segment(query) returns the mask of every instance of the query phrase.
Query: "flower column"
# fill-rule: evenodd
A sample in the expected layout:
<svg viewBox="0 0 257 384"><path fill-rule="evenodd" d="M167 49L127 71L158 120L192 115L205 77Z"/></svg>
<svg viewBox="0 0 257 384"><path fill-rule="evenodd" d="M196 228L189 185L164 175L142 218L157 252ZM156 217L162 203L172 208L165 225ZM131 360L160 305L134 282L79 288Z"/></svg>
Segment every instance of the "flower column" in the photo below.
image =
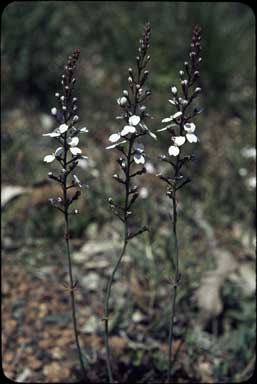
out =
<svg viewBox="0 0 257 384"><path fill-rule="evenodd" d="M137 64L135 73L130 67L129 69L128 86L129 90L123 90L123 94L117 101L122 110L122 114L117 118L124 120L124 125L120 131L110 135L109 140L112 144L106 149L116 149L119 153L119 157L117 161L121 171L121 175L114 173L113 178L124 187L124 201L122 205L117 204L109 197L109 204L115 215L122 221L124 230L122 250L115 265L107 286L105 302L105 315L103 319L105 323L105 335L106 361L109 380L112 384L113 379L109 346L109 317L110 313L109 302L112 284L116 273L126 249L129 240L147 230L148 229L144 227L135 232L131 232L129 226L129 219L133 214L131 209L139 194L137 186L131 184L134 177L145 173L144 163L145 163L144 145L137 140L146 134L148 134L155 139L157 137L148 129L145 120L151 116L146 112L146 106L142 103L152 94L148 89L144 89L145 83L149 72L145 69L151 57L147 54L149 46L150 30L150 25L148 22L144 28L144 32L142 37L139 41L138 55L136 58Z"/></svg>
<svg viewBox="0 0 257 384"><path fill-rule="evenodd" d="M177 287L180 279L177 234L177 209L176 192L192 180L188 177L185 177L182 173L183 166L195 157L192 154L188 155L182 155L182 147L187 143L195 143L199 141L198 137L195 134L196 125L191 120L202 111L197 108L192 108L192 103L202 90L194 85L199 81L199 67L202 61L200 56L201 50L201 30L197 25L193 32L192 40L189 52L189 60L184 63L185 71L181 70L179 74L181 81L181 93L180 95L176 86L171 87L172 98L168 101L175 107L176 112L170 116L162 120L163 123L170 123L163 128L157 131L168 131L171 135L171 144L168 149L169 158L164 155L160 157L161 160L170 164L172 168L172 175L167 177L161 174L157 174L167 185L167 195L172 201L172 230L175 242L175 255L174 259L175 271L175 275L171 282L172 287L171 296L171 312L169 330L169 345L168 368L168 381L170 381L171 373L172 352L173 330Z"/></svg>
<svg viewBox="0 0 257 384"><path fill-rule="evenodd" d="M70 293L71 304L74 334L79 358L83 375L85 379L86 373L79 341L77 326L76 312L74 292L78 282L74 282L72 270L72 265L70 248L69 219L70 215L79 214L78 209L70 210L71 204L78 199L81 193L80 189L84 186L74 172L78 164L78 160L82 158L87 159L87 157L82 155L82 150L78 147L79 141L79 135L88 131L86 127L78 128L76 125L79 119L77 112L77 98L72 96L74 87L76 81L74 77L77 62L81 51L78 48L68 59L61 81L62 94L58 93L55 94L59 104L59 108L53 107L51 110L52 115L54 115L59 126L52 132L42 135L51 138L58 142L58 147L52 154L44 156L44 162L51 163L56 160L59 164L61 168L59 173L48 172L48 177L60 184L62 191L62 196L56 199L50 198L50 204L64 214L65 224L65 232L64 236L66 245L69 277L69 284L65 286ZM73 190L73 193L68 193L69 190Z"/></svg>

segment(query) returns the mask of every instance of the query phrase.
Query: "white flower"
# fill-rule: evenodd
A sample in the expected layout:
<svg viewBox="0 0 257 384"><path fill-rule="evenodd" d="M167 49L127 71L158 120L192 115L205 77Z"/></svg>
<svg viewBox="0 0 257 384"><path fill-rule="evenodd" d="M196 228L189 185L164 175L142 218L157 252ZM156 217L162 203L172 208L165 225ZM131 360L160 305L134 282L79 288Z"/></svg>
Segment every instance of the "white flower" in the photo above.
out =
<svg viewBox="0 0 257 384"><path fill-rule="evenodd" d="M77 147L71 147L70 150L71 153L75 156L81 153L82 153L81 149Z"/></svg>
<svg viewBox="0 0 257 384"><path fill-rule="evenodd" d="M178 146L182 146L185 142L186 138L183 136L176 136L172 137L173 140L175 145Z"/></svg>
<svg viewBox="0 0 257 384"><path fill-rule="evenodd" d="M115 134L111 134L109 138L109 141L113 143L117 142L120 138L121 137L119 133L113 133Z"/></svg>
<svg viewBox="0 0 257 384"><path fill-rule="evenodd" d="M246 168L240 168L238 172L239 172L240 176L242 176L242 177L247 175L247 173L248 173Z"/></svg>
<svg viewBox="0 0 257 384"><path fill-rule="evenodd" d="M121 106L125 106L126 105L128 101L126 97L122 96L124 97L120 97L117 99L117 103Z"/></svg>
<svg viewBox="0 0 257 384"><path fill-rule="evenodd" d="M66 132L68 129L69 128L67 124L62 124L58 127L60 128L58 129L61 134Z"/></svg>
<svg viewBox="0 0 257 384"><path fill-rule="evenodd" d="M144 145L140 143L135 143L133 147L134 149L134 160L136 164L143 164L145 163L144 152Z"/></svg>
<svg viewBox="0 0 257 384"><path fill-rule="evenodd" d="M184 130L188 132L188 133L192 133L194 132L196 127L194 123L186 123L184 126Z"/></svg>
<svg viewBox="0 0 257 384"><path fill-rule="evenodd" d="M50 163L55 160L55 155L53 154L49 155L46 155L43 160L44 162L49 163Z"/></svg>
<svg viewBox="0 0 257 384"><path fill-rule="evenodd" d="M155 172L155 169L152 163L150 162L146 162L145 165L146 172L152 174Z"/></svg>
<svg viewBox="0 0 257 384"><path fill-rule="evenodd" d="M199 142L198 141L198 139L196 135L194 134L189 133L185 135L187 136L186 137L189 143Z"/></svg>
<svg viewBox="0 0 257 384"><path fill-rule="evenodd" d="M85 133L89 132L88 131L87 127L82 127L84 128L80 128L79 131L80 132Z"/></svg>
<svg viewBox="0 0 257 384"><path fill-rule="evenodd" d="M67 140L68 145L72 146L70 147L75 147L77 146L79 142L79 138L77 137L69 137Z"/></svg>
<svg viewBox="0 0 257 384"><path fill-rule="evenodd" d="M145 199L149 196L149 192L147 188L146 187L143 187L139 190L139 194L141 198Z"/></svg>
<svg viewBox="0 0 257 384"><path fill-rule="evenodd" d="M176 105L177 103L178 102L174 99L170 99L168 100L171 104Z"/></svg>
<svg viewBox="0 0 257 384"><path fill-rule="evenodd" d="M173 145L169 147L168 152L170 156L178 156L178 155L180 151L180 149L176 146Z"/></svg>
<svg viewBox="0 0 257 384"><path fill-rule="evenodd" d="M177 93L177 88L174 86L171 87L171 91L175 96Z"/></svg>
<svg viewBox="0 0 257 384"><path fill-rule="evenodd" d="M56 157L60 157L62 155L63 151L63 147L58 147L55 152L54 155Z"/></svg>
<svg viewBox="0 0 257 384"><path fill-rule="evenodd" d="M246 158L250 158L255 159L256 157L256 148L252 147L247 147L243 148L241 152L244 157Z"/></svg>
<svg viewBox="0 0 257 384"><path fill-rule="evenodd" d="M125 125L120 133L121 136L125 136L130 133L134 133L136 132L136 128L134 126L130 125L126 125L126 127Z"/></svg>
<svg viewBox="0 0 257 384"><path fill-rule="evenodd" d="M57 113L57 108L53 107L51 110L51 114L54 115L58 114Z"/></svg>
<svg viewBox="0 0 257 384"><path fill-rule="evenodd" d="M255 189L256 187L256 177L254 176L247 179L247 186L251 189Z"/></svg>
<svg viewBox="0 0 257 384"><path fill-rule="evenodd" d="M133 115L129 117L129 125L136 126L138 125L140 121L140 117L136 115Z"/></svg>

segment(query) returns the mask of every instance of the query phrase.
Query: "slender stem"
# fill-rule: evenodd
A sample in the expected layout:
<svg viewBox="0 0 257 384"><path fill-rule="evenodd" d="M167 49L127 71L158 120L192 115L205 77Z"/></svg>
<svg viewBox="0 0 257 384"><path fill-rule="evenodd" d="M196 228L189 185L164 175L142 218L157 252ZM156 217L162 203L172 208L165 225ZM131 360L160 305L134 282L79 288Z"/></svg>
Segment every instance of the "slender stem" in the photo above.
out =
<svg viewBox="0 0 257 384"><path fill-rule="evenodd" d="M69 230L68 215L65 215L66 231L67 236L65 236L66 245L68 260L68 265L70 284L70 295L72 310L72 314L74 333L79 359L84 378L86 377L86 371L83 360L82 353L79 341L78 330L77 326L76 311L74 292L73 285L74 287L73 278L71 260L70 248L69 239Z"/></svg>
<svg viewBox="0 0 257 384"><path fill-rule="evenodd" d="M125 186L125 195L124 218L123 217L124 224L124 240L123 247L120 254L118 259L115 265L112 273L108 282L105 301L105 315L104 319L105 323L105 339L106 359L106 363L109 381L111 383L113 383L113 378L111 364L111 357L109 345L109 301L111 293L111 289L114 279L117 270L120 264L126 249L128 241L128 219L127 214L129 203L130 176L131 156L134 140L132 136L129 143L129 147L127 157L127 164Z"/></svg>
<svg viewBox="0 0 257 384"><path fill-rule="evenodd" d="M172 353L173 335L174 321L175 313L176 299L177 285L179 278L179 268L178 247L177 232L176 228L177 222L177 211L176 200L176 196L175 193L172 199L173 203L173 222L172 229L174 238L175 248L175 276L174 283L172 287L171 296L171 312L170 316L169 333L169 344L168 365L168 383L170 380L171 375L172 359Z"/></svg>
<svg viewBox="0 0 257 384"><path fill-rule="evenodd" d="M70 250L69 233L69 222L68 209L67 186L67 174L65 174L63 182L63 194L64 206L65 228L65 238L67 254L68 262L68 268L70 284L70 290L69 288L72 309L72 313L73 325L75 340L76 344L81 367L83 373L84 379L86 376L86 372L84 364L80 345L79 341L77 323L76 314L76 310L74 292L74 287L72 269L71 254ZM67 169L67 147L66 143L67 139L67 133L65 133L64 148L64 169Z"/></svg>

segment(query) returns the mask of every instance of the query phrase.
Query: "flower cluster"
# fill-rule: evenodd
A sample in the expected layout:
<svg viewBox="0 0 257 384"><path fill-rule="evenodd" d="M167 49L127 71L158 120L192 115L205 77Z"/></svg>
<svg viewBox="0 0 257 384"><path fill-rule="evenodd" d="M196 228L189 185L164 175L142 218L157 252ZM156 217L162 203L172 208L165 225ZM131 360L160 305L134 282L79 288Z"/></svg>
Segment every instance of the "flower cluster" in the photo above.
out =
<svg viewBox="0 0 257 384"><path fill-rule="evenodd" d="M145 158L144 145L137 140L146 134L150 135L152 138L156 139L156 135L152 132L146 124L145 120L152 116L146 111L146 107L143 103L151 94L150 90L144 87L149 74L149 72L146 67L151 57L147 53L149 46L150 30L150 25L146 24L144 28L144 32L142 37L139 41L138 55L136 59L137 66L135 71L131 68L128 69L128 90L123 90L122 96L117 99L117 102L123 112L116 118L124 120L124 124L122 128L119 132L112 133L109 137L111 144L105 149L115 149L123 154L117 161L125 177L124 179L116 174L113 177L120 183L125 185L127 190L126 194L131 195L131 201L127 195L124 208L114 205L112 198L109 202L115 214L124 221L127 216L127 212L138 195L137 187L130 188L131 178L139 174L145 173ZM133 164L144 166L139 170L131 172Z"/></svg>
<svg viewBox="0 0 257 384"><path fill-rule="evenodd" d="M162 123L169 123L165 127L158 130L158 132L167 131L171 134L171 144L168 149L168 153L170 157L163 155L160 157L162 161L168 162L173 168L174 173L172 177L166 177L161 174L157 175L168 184L167 195L171 198L175 198L175 192L187 183L191 181L190 177L185 178L182 173L182 168L185 163L194 158L194 155L182 155L182 146L187 143L197 143L200 139L195 135L196 126L192 119L203 111L199 108L192 107L193 102L201 92L201 88L197 84L200 75L199 68L202 62L201 53L201 31L200 27L196 26L193 32L192 41L190 47L188 61L184 61L184 70L179 70L180 84L180 92L174 84L171 88L172 97L169 101L176 109L172 115L162 120ZM172 157L176 157L176 161L172 161Z"/></svg>
<svg viewBox="0 0 257 384"><path fill-rule="evenodd" d="M82 154L82 151L79 147L79 135L89 131L86 127L79 128L77 124L79 120L78 112L77 98L73 96L73 91L76 81L74 76L78 59L79 58L80 50L76 49L72 55L68 57L67 63L64 69L64 72L61 77L61 93L57 92L55 95L58 101L58 107L51 107L51 113L55 118L58 125L52 132L43 134L43 136L52 138L57 141L58 148L51 154L45 156L43 161L47 163L51 163L56 160L61 166L61 170L58 175L55 175L51 172L48 173L48 177L60 183L64 189L74 188L83 186L78 177L78 176L73 173L78 163L79 159L87 159L87 157ZM75 193L74 198L70 199L68 203L68 198L57 198L61 201L55 201L50 198L50 202L64 213L66 204L70 205L72 201L78 198L78 194ZM67 179L70 174L72 175L71 185L67 185Z"/></svg>
<svg viewBox="0 0 257 384"><path fill-rule="evenodd" d="M171 139L172 143L168 150L169 156L178 156L181 152L181 148L186 142L195 143L199 141L199 140L195 133L196 126L191 120L202 111L196 108L187 115L187 113L190 109L193 100L198 96L201 91L201 88L196 86L190 93L191 89L199 79L200 74L199 69L202 59L200 56L201 48L201 31L199 27L195 27L189 53L189 60L184 62L184 66L185 70L180 70L179 75L181 80L180 84L181 88L181 95L180 95L176 86L171 86L171 91L172 97L169 101L176 109L175 113L168 117L163 119L161 123L170 123L163 128L158 130L158 132L168 130L171 134Z"/></svg>

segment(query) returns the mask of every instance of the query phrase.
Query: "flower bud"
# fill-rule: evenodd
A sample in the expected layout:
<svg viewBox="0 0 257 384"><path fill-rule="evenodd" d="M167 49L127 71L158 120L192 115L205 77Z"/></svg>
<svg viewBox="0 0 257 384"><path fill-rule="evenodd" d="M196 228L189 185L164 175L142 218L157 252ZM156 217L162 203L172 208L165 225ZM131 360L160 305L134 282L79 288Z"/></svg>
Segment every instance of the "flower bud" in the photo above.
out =
<svg viewBox="0 0 257 384"><path fill-rule="evenodd" d="M76 114L73 118L73 122L77 122L79 120L79 116L77 115Z"/></svg>
<svg viewBox="0 0 257 384"><path fill-rule="evenodd" d="M175 95L177 94L177 88L174 86L172 86L171 89L172 94Z"/></svg>
<svg viewBox="0 0 257 384"><path fill-rule="evenodd" d="M58 114L57 113L57 108L53 107L51 110L51 114L54 115Z"/></svg>
<svg viewBox="0 0 257 384"><path fill-rule="evenodd" d="M59 98L60 96L60 94L59 93L55 93L55 97Z"/></svg>
<svg viewBox="0 0 257 384"><path fill-rule="evenodd" d="M129 94L127 90L123 90L123 92L122 92L124 96L128 96L128 94Z"/></svg>

